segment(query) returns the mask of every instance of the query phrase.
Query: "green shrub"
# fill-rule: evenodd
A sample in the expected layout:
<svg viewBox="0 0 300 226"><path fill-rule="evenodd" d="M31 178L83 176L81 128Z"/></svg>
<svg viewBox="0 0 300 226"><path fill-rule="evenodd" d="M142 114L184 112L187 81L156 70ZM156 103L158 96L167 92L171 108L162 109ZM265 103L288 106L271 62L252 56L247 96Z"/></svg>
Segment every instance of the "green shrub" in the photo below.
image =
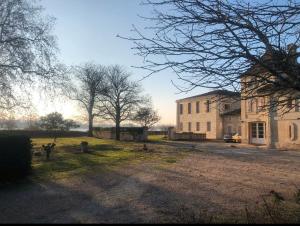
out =
<svg viewBox="0 0 300 226"><path fill-rule="evenodd" d="M32 152L31 153L32 146L31 139L26 136L21 136L1 135L0 138L0 179L9 179L26 176L31 170Z"/></svg>

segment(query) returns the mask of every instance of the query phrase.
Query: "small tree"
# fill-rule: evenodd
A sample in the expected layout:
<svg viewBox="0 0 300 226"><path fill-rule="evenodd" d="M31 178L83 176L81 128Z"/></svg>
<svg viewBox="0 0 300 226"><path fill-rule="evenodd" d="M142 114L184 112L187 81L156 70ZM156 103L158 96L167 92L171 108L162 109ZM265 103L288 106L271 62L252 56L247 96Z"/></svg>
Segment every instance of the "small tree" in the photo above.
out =
<svg viewBox="0 0 300 226"><path fill-rule="evenodd" d="M50 130L57 130L68 131L72 128L78 128L79 126L75 121L71 120L64 120L62 114L61 114L57 112L54 112L40 118L39 126L43 129Z"/></svg>
<svg viewBox="0 0 300 226"><path fill-rule="evenodd" d="M155 125L156 123L160 121L160 117L156 111L155 111L150 107L143 107L139 109L133 118L133 121L137 122L137 123L146 128L149 129Z"/></svg>

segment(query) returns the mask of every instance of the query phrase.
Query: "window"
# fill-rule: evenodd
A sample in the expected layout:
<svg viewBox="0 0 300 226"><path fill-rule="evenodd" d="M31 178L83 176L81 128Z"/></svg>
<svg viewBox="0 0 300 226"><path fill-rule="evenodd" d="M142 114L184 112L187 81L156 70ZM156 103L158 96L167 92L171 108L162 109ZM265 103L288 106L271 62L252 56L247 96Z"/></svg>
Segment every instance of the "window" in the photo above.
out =
<svg viewBox="0 0 300 226"><path fill-rule="evenodd" d="M200 102L198 100L196 103L196 113L200 113Z"/></svg>
<svg viewBox="0 0 300 226"><path fill-rule="evenodd" d="M252 99L248 100L248 104L247 102L248 108L248 112L253 112L254 108L254 101L255 100Z"/></svg>
<svg viewBox="0 0 300 226"><path fill-rule="evenodd" d="M230 104L225 104L224 107L225 112L226 111L230 110L230 106L231 108Z"/></svg>
<svg viewBox="0 0 300 226"><path fill-rule="evenodd" d="M210 101L208 99L206 102L206 112L210 112Z"/></svg>
<svg viewBox="0 0 300 226"><path fill-rule="evenodd" d="M265 98L264 97L260 97L258 103L257 111L259 112L264 111L265 107Z"/></svg>
<svg viewBox="0 0 300 226"><path fill-rule="evenodd" d="M295 131L296 131L297 128L295 124L294 123L290 123L289 127L289 131L287 132L289 132L289 136L290 140L294 141L295 140L298 138L295 136L297 136Z"/></svg>
<svg viewBox="0 0 300 226"><path fill-rule="evenodd" d="M207 132L210 132L211 130L211 122L207 122Z"/></svg>
<svg viewBox="0 0 300 226"><path fill-rule="evenodd" d="M196 130L199 131L200 131L200 122L197 122L196 125Z"/></svg>
<svg viewBox="0 0 300 226"><path fill-rule="evenodd" d="M190 121L188 124L188 131L191 132L192 128L192 123Z"/></svg>
<svg viewBox="0 0 300 226"><path fill-rule="evenodd" d="M179 130L182 131L183 131L183 125L182 121L179 125Z"/></svg>
<svg viewBox="0 0 300 226"><path fill-rule="evenodd" d="M227 127L227 132L228 134L232 134L232 127L230 126Z"/></svg>
<svg viewBox="0 0 300 226"><path fill-rule="evenodd" d="M191 103L188 103L188 114L191 114L192 110L192 108Z"/></svg>
<svg viewBox="0 0 300 226"><path fill-rule="evenodd" d="M180 104L180 114L183 114L183 104Z"/></svg>
<svg viewBox="0 0 300 226"><path fill-rule="evenodd" d="M300 99L296 99L295 107L295 111L298 112L300 111Z"/></svg>
<svg viewBox="0 0 300 226"><path fill-rule="evenodd" d="M241 135L241 126L239 126L238 129L238 134Z"/></svg>
<svg viewBox="0 0 300 226"><path fill-rule="evenodd" d="M292 109L293 107L293 100L292 99L288 99L287 102L287 107L288 109Z"/></svg>

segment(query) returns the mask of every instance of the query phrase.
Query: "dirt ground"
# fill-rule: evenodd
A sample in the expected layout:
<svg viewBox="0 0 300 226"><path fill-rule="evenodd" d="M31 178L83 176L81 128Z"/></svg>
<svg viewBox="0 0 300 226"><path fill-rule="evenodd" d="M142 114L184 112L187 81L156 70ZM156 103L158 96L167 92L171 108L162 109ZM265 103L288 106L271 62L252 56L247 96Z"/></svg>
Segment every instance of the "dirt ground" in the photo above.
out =
<svg viewBox="0 0 300 226"><path fill-rule="evenodd" d="M153 161L130 165L120 168L108 173L99 173L50 182L32 182L22 183L17 187L7 187L0 190L0 223L151 223L192 222L236 222L240 219L245 217L245 209L254 210L260 201L261 195L269 194L272 190L281 194L286 201L293 200L296 187L300 188L300 152L294 151L275 151L252 147L219 143L208 143L166 142L166 145L189 148L190 152L182 160L166 165L161 165Z"/></svg>

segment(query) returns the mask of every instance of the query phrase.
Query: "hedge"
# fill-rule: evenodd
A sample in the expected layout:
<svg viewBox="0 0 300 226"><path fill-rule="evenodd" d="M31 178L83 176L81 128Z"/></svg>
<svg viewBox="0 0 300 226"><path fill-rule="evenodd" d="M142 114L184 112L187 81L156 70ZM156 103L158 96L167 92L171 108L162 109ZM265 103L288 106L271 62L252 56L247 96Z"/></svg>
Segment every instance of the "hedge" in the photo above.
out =
<svg viewBox="0 0 300 226"><path fill-rule="evenodd" d="M26 136L14 135L15 136L9 135L0 135L0 179L10 179L18 177L26 176L30 172L31 168L32 154L32 145L30 137Z"/></svg>
<svg viewBox="0 0 300 226"><path fill-rule="evenodd" d="M87 132L77 131L54 131L36 130L0 130L0 136L3 135L19 135L28 136L32 138L39 138L58 137L76 137L87 136Z"/></svg>

